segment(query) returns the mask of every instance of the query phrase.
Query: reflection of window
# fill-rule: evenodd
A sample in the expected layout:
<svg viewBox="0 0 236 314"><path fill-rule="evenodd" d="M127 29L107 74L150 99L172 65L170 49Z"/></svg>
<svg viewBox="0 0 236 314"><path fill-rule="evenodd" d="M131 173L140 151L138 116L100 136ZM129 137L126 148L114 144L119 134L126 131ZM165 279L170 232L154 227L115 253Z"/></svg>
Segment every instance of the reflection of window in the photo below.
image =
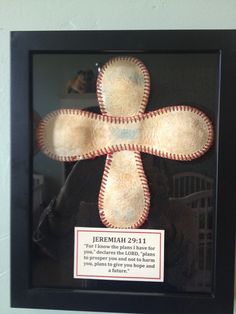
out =
<svg viewBox="0 0 236 314"><path fill-rule="evenodd" d="M204 253L204 243L200 243L199 248L199 258L198 262L199 266L199 270L204 270L204 262L205 258Z"/></svg>
<svg viewBox="0 0 236 314"><path fill-rule="evenodd" d="M180 173L173 176L173 187L172 196L175 197L184 197L191 194L202 191L212 190L213 186L213 180L210 178L206 176L196 173L188 172L184 172L186 173ZM209 207L212 204L208 204ZM209 201L210 203L210 198Z"/></svg>
<svg viewBox="0 0 236 314"><path fill-rule="evenodd" d="M212 218L213 220L212 215L212 211L208 211L207 216L207 227L208 229L212 229Z"/></svg>
<svg viewBox="0 0 236 314"><path fill-rule="evenodd" d="M180 200L184 202L194 214L196 218L196 224L195 222L196 230L195 229L196 237L193 241L195 241L197 249L196 250L196 272L192 282L189 283L188 289L194 291L204 291L209 291L212 281L212 271L213 245L212 241L213 215L212 199L213 195L213 180L205 176L195 173L187 172L178 174L173 177L173 199Z"/></svg>
<svg viewBox="0 0 236 314"><path fill-rule="evenodd" d="M204 240L205 238L205 234L203 233L199 233L199 240Z"/></svg>
<svg viewBox="0 0 236 314"><path fill-rule="evenodd" d="M207 243L206 258L206 268L207 270L211 270L212 262L212 248L211 243Z"/></svg>
<svg viewBox="0 0 236 314"><path fill-rule="evenodd" d="M212 233L210 231L207 235L207 239L210 240L212 240Z"/></svg>
<svg viewBox="0 0 236 314"><path fill-rule="evenodd" d="M206 270L210 271L212 267L212 241L207 240L206 242L205 238L205 234L201 233L200 235L199 233L199 242L200 240L199 247L199 261L198 259L199 270ZM208 233L207 238L207 239L212 238L212 234Z"/></svg>
<svg viewBox="0 0 236 314"><path fill-rule="evenodd" d="M203 212L202 211L199 215L199 229L204 229L205 227L205 213Z"/></svg>

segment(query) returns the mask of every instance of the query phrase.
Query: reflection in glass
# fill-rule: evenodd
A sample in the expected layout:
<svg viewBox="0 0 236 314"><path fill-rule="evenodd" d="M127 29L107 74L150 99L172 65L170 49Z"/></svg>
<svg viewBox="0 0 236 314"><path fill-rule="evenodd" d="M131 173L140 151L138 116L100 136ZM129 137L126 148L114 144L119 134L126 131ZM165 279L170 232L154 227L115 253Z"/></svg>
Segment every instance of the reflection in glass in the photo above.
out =
<svg viewBox="0 0 236 314"><path fill-rule="evenodd" d="M163 159L141 154L151 193L151 202L149 219L141 228L165 229L165 283L116 282L97 280L73 280L73 226L103 227L98 216L97 200L105 161L104 157L72 163L63 163L51 160L38 151L34 154L34 195L33 200L34 244L32 275L33 286L64 287L134 291L212 292L214 221L215 160L215 152L214 147L206 156L192 162L181 162ZM216 90L218 67L218 56L214 54L186 54L146 54L134 55L141 59L149 69L152 80L150 100L146 112L172 104L184 104L197 106L204 111L216 122L217 100ZM61 55L35 54L33 63L34 109L41 116L60 108L78 108L100 113L94 88L98 70L112 55L100 54Z"/></svg>

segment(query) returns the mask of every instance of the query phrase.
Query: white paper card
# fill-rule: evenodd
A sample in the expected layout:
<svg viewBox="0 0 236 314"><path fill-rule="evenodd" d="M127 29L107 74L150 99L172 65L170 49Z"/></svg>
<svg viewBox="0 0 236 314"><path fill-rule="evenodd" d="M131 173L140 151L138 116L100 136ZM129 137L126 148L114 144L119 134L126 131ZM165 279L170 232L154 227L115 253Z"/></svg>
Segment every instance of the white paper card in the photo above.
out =
<svg viewBox="0 0 236 314"><path fill-rule="evenodd" d="M89 228L75 227L74 242L74 278L80 279L81 278L91 279L114 280L141 281L151 281L164 282L164 230L136 229L120 229L98 228Z"/></svg>

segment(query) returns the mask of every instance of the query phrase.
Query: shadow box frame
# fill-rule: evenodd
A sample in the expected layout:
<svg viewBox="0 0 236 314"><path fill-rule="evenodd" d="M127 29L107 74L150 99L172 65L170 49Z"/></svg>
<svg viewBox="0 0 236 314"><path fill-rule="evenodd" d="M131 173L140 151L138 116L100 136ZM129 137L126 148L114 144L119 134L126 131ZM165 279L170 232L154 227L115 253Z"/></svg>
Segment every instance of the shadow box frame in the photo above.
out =
<svg viewBox="0 0 236 314"><path fill-rule="evenodd" d="M132 30L125 31L16 31L11 33L11 172L11 307L59 309L64 310L102 311L133 313L163 313L167 314L188 313L198 314L209 313L233 314L234 270L234 247L235 217L234 213L236 189L235 152L233 141L236 132L234 126L236 111L236 30ZM32 56L36 53L105 53L103 52L166 53L192 53L211 52L219 54L219 87L217 91L218 95L218 116L215 128L216 161L216 187L215 200L216 208L214 252L213 290L210 294L196 293L164 293L121 291L105 291L64 288L60 289L56 288L32 287L31 282L31 256L32 218L30 214L32 199L32 142L33 134L32 111Z"/></svg>

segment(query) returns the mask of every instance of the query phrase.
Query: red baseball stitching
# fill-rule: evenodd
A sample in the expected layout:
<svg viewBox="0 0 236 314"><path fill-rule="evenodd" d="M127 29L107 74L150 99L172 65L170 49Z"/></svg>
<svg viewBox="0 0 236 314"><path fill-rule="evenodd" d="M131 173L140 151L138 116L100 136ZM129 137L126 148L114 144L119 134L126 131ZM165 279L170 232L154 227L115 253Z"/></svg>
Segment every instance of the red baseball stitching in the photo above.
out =
<svg viewBox="0 0 236 314"><path fill-rule="evenodd" d="M176 160L186 161L198 158L208 150L212 144L213 140L213 127L211 122L205 114L196 108L188 106L175 106L167 107L151 112L131 117L119 117L103 116L88 112L75 109L61 109L46 116L41 122L38 129L37 136L40 147L49 157L61 161L74 161L78 159L78 156L58 156L49 152L46 147L43 141L43 136L44 128L48 120L58 114L80 114L92 119L98 119L110 123L131 123L150 118L154 116L164 114L171 111L189 111L194 112L203 118L207 125L208 129L208 140L202 149L191 154L185 155L172 154L141 145L131 144L117 144L110 147L105 147L93 152L80 156L80 158L94 158L101 155L108 154L103 175L99 196L99 201L98 205L100 218L102 222L106 227L117 228L117 227L113 225L106 219L103 206L104 196L107 178L110 168L112 157L112 153L124 150L134 151L138 151L155 155L161 157ZM144 223L148 216L150 200L150 195L147 180L143 169L140 155L136 152L136 163L143 188L144 194L145 204L142 215L136 223L126 228L138 228Z"/></svg>
<svg viewBox="0 0 236 314"><path fill-rule="evenodd" d="M161 157L176 160L191 160L199 157L205 153L210 147L213 141L213 125L207 116L202 112L196 108L188 106L170 106L151 112L144 114L144 111L148 101L150 90L150 75L145 65L138 59L131 57L117 57L108 61L101 70L98 76L96 85L97 87L97 97L102 115L76 109L61 109L47 115L45 119L42 120L37 130L37 141L41 150L51 158L61 161L73 161L81 159L93 158L102 155L107 154L107 157L102 179L98 203L100 218L104 225L108 227L117 228L106 219L104 211L104 195L106 187L106 184L112 160L112 153L124 150L134 151L136 165L143 189L144 199L144 208L141 216L136 223L127 228L137 228L141 226L148 217L150 201L150 195L147 180L144 171L141 158L139 152L149 153ZM107 123L133 123L147 119L157 115L161 115L170 111L189 111L194 112L203 118L208 128L208 138L207 142L202 149L190 154L185 155L179 154L174 154L154 149L144 145L130 144L118 144L102 148L99 149L80 156L59 156L48 151L48 150L44 142L44 127L51 118L58 114L73 114L82 115L95 120L103 121ZM126 117L122 116L109 116L106 110L102 90L102 82L105 71L111 64L120 60L132 62L138 66L142 73L144 78L144 91L142 100L140 105L140 109L136 115Z"/></svg>
<svg viewBox="0 0 236 314"><path fill-rule="evenodd" d="M173 111L190 111L195 113L202 117L205 122L207 122L211 120L206 116L204 112L201 111L195 107L184 105L171 105L169 106L145 113L141 113L136 115L130 116L115 116L103 115L83 110L79 109L60 109L53 111L46 115L44 119L40 120L46 122L55 116L65 114L71 114L83 116L88 118L97 120L102 121L107 123L122 124L135 123L142 120L151 118L152 117L163 114Z"/></svg>
<svg viewBox="0 0 236 314"><path fill-rule="evenodd" d="M134 152L135 156L135 161L137 166L138 172L142 186L143 190L144 200L144 207L141 215L136 223L127 227L123 227L128 229L139 228L147 219L149 212L150 198L150 194L147 179L144 172L141 157L139 153L138 152ZM104 208L104 199L107 181L110 170L110 167L112 162L113 154L108 154L107 157L105 167L103 174L102 179L99 195L98 202L99 215L102 222L106 227L113 228L122 228L114 225L107 220Z"/></svg>
<svg viewBox="0 0 236 314"><path fill-rule="evenodd" d="M118 61L132 62L133 63L138 66L142 73L144 78L144 92L143 96L138 113L143 113L148 102L150 91L150 76L148 71L146 67L143 62L138 59L134 57L114 57L104 64L98 75L98 76L96 84L96 89L97 97L100 109L102 113L102 114L106 115L108 114L106 108L103 97L102 88L102 82L104 74L107 68L114 63Z"/></svg>
<svg viewBox="0 0 236 314"><path fill-rule="evenodd" d="M105 168L104 169L101 183L98 200L98 204L99 214L101 221L106 227L111 228L115 228L106 218L104 210L104 200L106 185L108 177L110 171L110 167L112 162L113 155L112 154L108 154L106 158Z"/></svg>
<svg viewBox="0 0 236 314"><path fill-rule="evenodd" d="M143 190L144 200L144 208L141 216L137 222L138 223L134 224L132 228L139 228L147 219L149 213L150 201L150 193L147 179L145 174L144 171L142 160L139 152L135 152L135 158L139 176L140 178Z"/></svg>
<svg viewBox="0 0 236 314"><path fill-rule="evenodd" d="M147 113L140 114L135 116L125 117L115 117L97 114L77 109L62 109L49 113L39 124L36 135L37 140L39 148L47 155L51 158L56 160L63 161L73 161L81 159L85 159L94 158L103 155L125 150L142 152L173 160L188 161L198 158L204 154L211 146L213 142L213 127L212 123L208 117L203 112L198 109L194 107L182 105L178 106L174 105L175 106L170 106ZM130 144L118 144L101 148L95 151L90 152L79 156L59 156L48 151L44 142L44 128L48 121L53 117L57 115L66 114L75 114L85 116L92 119L103 121L107 123L115 124L120 123L133 123L154 117L154 116L164 114L172 111L190 111L195 113L202 117L207 126L208 130L208 139L206 143L202 149L190 154L174 154L151 148L144 145Z"/></svg>
<svg viewBox="0 0 236 314"><path fill-rule="evenodd" d="M104 74L109 66L115 62L119 61L132 62L139 67L143 75L144 81L144 89L143 96L138 113L143 113L148 102L149 95L150 91L150 76L148 71L145 65L138 59L131 57L117 57L113 58L106 63L101 70L98 76L96 85L97 97L102 115L108 115L103 98L102 87ZM137 169L142 168L142 171L138 170L139 173L142 172L142 176L146 179L141 181L143 187L144 193L145 205L141 216L136 224L129 227L131 228L136 228L141 225L142 225L146 218L148 213L148 208L150 201L150 195L149 198L145 192L148 189L147 180L143 171L141 157L139 152L135 152L135 161ZM116 227L106 220L105 216L103 203L105 186L106 186L107 176L110 170L112 159L112 155L108 155L105 165L104 174L102 180L101 187L99 195L99 203L98 203L100 218L104 225L115 228ZM115 119L116 123L124 123L124 117L122 116ZM135 117L130 121L137 121ZM146 185L142 182L146 181Z"/></svg>

